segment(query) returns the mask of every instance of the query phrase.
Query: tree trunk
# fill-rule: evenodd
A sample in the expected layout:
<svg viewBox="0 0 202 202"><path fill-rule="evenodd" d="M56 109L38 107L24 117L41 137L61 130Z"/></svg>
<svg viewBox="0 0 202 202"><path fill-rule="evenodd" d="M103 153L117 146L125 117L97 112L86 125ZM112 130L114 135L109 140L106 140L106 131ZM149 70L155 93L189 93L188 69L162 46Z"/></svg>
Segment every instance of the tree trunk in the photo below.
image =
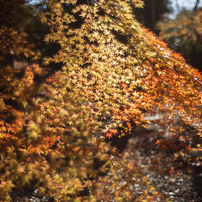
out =
<svg viewBox="0 0 202 202"><path fill-rule="evenodd" d="M193 10L194 11L196 11L198 7L200 0L196 0L195 6Z"/></svg>

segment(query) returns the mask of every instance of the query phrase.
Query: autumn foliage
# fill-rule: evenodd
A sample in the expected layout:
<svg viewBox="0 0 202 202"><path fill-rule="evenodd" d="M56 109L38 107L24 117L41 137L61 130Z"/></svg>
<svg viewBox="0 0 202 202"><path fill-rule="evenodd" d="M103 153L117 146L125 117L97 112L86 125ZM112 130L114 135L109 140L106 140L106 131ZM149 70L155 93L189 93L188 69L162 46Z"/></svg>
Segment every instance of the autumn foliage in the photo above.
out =
<svg viewBox="0 0 202 202"><path fill-rule="evenodd" d="M161 39L167 42L171 48L177 52L180 52L189 64L190 64L194 67L199 69L200 71L202 70L201 66L202 42L202 30L201 26L202 22L202 8L197 9L199 10L193 11L183 10L177 15L175 19L170 19L166 16L163 21L158 22L157 26L160 30L160 39Z"/></svg>
<svg viewBox="0 0 202 202"><path fill-rule="evenodd" d="M141 175L141 168L126 155L123 160L104 139L115 137L119 138L131 134L134 128L138 125L145 127L151 122L145 119L145 113L152 115L164 113L164 119L155 119L156 123L163 127L169 125L169 140L163 137L168 134L164 131L160 132L156 144L166 150L171 144L175 150L175 158L180 154L190 154L196 145L190 145L189 141L192 136L187 137L189 126L194 127L198 134L197 139L200 144L201 130L201 106L202 102L201 85L202 79L201 75L197 70L186 64L182 57L168 49L166 44L158 40L155 36L136 21L132 13L130 1L117 0L109 1L99 0L92 3L74 0L70 1L49 0L41 2L48 7L46 12L38 13L41 22L48 26L49 32L43 39L48 43L56 43L60 45L59 51L51 57L44 59L44 64L38 62L39 53L29 41L31 23L21 16L22 12L15 12L19 17L19 22L28 27L19 30L16 22L1 26L0 33L1 52L0 83L0 185L1 192L0 201L11 201L17 198L16 193L23 189L25 194L27 189L32 193L57 201L111 201L155 201L161 199L161 195L148 182L146 177ZM17 69L8 63L6 56L14 49L17 55L29 61L24 69ZM46 66L54 63L62 64L62 69L47 77ZM30 15L23 1L13 1L21 11L27 10L26 17ZM137 183L141 183L141 191L137 193L130 187ZM143 3L139 0L132 0L134 6L141 7ZM184 144L181 149L174 140L183 140ZM41 84L36 81L37 76L45 78ZM95 169L95 161L103 162ZM85 189L89 190L87 194L82 194ZM126 187L124 180L128 183Z"/></svg>

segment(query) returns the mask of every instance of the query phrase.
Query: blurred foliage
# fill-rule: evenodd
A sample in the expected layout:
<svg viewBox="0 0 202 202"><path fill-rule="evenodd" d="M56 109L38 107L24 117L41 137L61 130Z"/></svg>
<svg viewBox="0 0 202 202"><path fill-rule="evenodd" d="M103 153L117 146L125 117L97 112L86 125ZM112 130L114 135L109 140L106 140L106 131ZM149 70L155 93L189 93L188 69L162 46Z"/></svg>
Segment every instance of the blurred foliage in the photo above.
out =
<svg viewBox="0 0 202 202"><path fill-rule="evenodd" d="M175 19L170 19L166 16L163 21L158 22L157 26L161 30L159 38L164 40L174 51L181 53L188 63L202 71L202 57L201 59L202 51L202 10L200 7L198 10L194 11L183 10L177 15Z"/></svg>
<svg viewBox="0 0 202 202"><path fill-rule="evenodd" d="M131 159L129 154L119 155L117 151L106 142L104 138L121 137L131 135L138 124L145 128L151 121L145 119L145 112L154 115L161 113L165 114L164 118L154 120L162 127L169 126L169 141L164 138L165 132L161 131L158 139L154 144L160 148L173 150L173 157L177 158L179 154L188 155L192 152L195 145L190 145L190 140L187 136L188 126L193 126L198 134L197 144L201 136L201 102L202 98L201 89L202 76L197 70L187 65L182 57L168 49L165 43L161 42L150 32L139 24L135 19L130 5L131 1L118 0L85 2L73 0L69 1L59 0L41 1L42 9L33 9L23 1L12 0L12 4L5 4L5 9L1 10L5 22L7 14L14 19L0 26L0 51L1 55L0 74L0 184L1 193L0 201L14 201L19 198L18 193L28 193L56 201L154 201L161 200L162 196L148 181L141 171L141 167ZM42 55L43 64L39 62L41 50L39 45L34 43L43 40L48 44L58 44L56 53L52 55ZM62 64L62 68L47 76L46 68L42 65L49 65L55 63ZM32 36L36 36L39 28L46 31L44 39L40 38L35 41ZM141 0L132 0L134 6L139 7L143 5ZM46 26L38 28L40 24L35 16L39 16L41 22ZM183 139L183 147L179 146L175 141ZM10 6L14 6L16 10L10 13ZM42 77L44 82L38 82L37 77ZM15 65L15 57L18 57L18 66ZM194 160L200 163L200 156ZM138 190L133 189L138 182Z"/></svg>
<svg viewBox="0 0 202 202"><path fill-rule="evenodd" d="M159 20L163 19L163 16L166 12L167 14L172 12L171 2L168 0L143 0L144 5L143 8L139 8L133 7L133 13L134 13L136 18L140 23L151 31L158 35L159 31L159 29L157 29L156 24Z"/></svg>

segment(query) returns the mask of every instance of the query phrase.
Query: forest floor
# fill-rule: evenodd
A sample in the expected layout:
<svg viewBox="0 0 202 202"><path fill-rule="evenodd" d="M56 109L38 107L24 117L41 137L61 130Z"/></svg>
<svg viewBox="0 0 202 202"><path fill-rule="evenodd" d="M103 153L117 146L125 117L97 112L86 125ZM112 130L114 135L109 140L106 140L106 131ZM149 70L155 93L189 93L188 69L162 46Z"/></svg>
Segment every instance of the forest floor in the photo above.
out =
<svg viewBox="0 0 202 202"><path fill-rule="evenodd" d="M159 149L158 145L155 144L156 141L152 132L149 133L145 130L137 129L135 134L129 140L125 150L122 152L126 152L130 155L131 161L137 160L138 163L142 168L143 175L146 176L151 185L155 187L157 191L162 194L165 201L178 202L197 202L202 201L202 167L198 165L193 165L192 169L192 173L186 169L186 165L182 168L177 168L177 164L172 161L173 157L173 153L168 151L163 151ZM175 168L171 174L171 170L168 168ZM177 172L174 172L176 168Z"/></svg>

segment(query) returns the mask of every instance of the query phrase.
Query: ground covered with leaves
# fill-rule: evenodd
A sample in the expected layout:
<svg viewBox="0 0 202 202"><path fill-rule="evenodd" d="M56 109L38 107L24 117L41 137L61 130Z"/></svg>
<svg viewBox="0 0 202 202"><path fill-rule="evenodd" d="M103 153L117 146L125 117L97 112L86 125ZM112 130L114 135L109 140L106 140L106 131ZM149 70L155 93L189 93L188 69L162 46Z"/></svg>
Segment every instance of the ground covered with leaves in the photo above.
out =
<svg viewBox="0 0 202 202"><path fill-rule="evenodd" d="M123 152L127 152L131 157L131 162L133 159L137 159L138 163L141 167L144 174L151 183L163 196L163 201L169 201L178 202L184 201L188 202L195 201L201 201L202 199L201 193L202 187L201 177L202 173L202 167L197 165L192 167L193 168L192 173L189 172L185 169L177 168L177 164L172 160L172 153L165 151L160 150L158 146L154 144L155 140L153 136L153 132L149 133L143 129L144 133L136 133L135 136L130 139L127 149ZM173 171L171 168L177 169Z"/></svg>

